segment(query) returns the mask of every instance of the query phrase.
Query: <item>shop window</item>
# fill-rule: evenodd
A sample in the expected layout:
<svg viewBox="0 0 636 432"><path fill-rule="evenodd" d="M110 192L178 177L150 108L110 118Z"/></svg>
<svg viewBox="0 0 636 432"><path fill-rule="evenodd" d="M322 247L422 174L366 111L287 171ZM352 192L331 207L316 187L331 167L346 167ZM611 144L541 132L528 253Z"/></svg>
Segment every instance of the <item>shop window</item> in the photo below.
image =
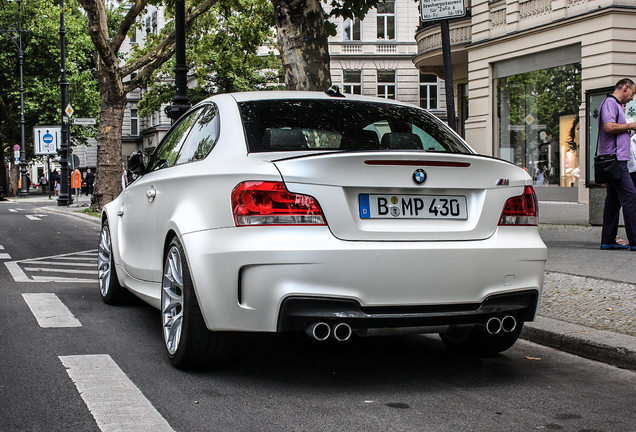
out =
<svg viewBox="0 0 636 432"><path fill-rule="evenodd" d="M377 73L377 96L382 98L395 100L395 94L396 90L395 81L395 71L383 71L379 70Z"/></svg>
<svg viewBox="0 0 636 432"><path fill-rule="evenodd" d="M527 170L538 187L577 187L580 175L579 147L580 143L578 112L581 102L581 64L571 64L547 69L499 78L494 80L496 91L495 141L496 153L499 157Z"/></svg>
<svg viewBox="0 0 636 432"><path fill-rule="evenodd" d="M361 95L361 70L345 70L343 73L343 91L348 94L352 94Z"/></svg>
<svg viewBox="0 0 636 432"><path fill-rule="evenodd" d="M387 1L385 2L378 3L377 8L377 39L390 40L395 39L395 1Z"/></svg>
<svg viewBox="0 0 636 432"><path fill-rule="evenodd" d="M420 73L420 107L427 109L438 109L438 89L437 76L430 74L426 74Z"/></svg>

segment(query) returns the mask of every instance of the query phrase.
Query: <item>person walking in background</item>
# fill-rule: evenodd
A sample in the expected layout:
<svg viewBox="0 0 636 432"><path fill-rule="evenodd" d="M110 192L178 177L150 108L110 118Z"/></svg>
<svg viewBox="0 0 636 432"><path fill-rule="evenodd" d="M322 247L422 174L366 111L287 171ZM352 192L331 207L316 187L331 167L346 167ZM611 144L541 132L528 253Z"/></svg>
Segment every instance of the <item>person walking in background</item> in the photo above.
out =
<svg viewBox="0 0 636 432"><path fill-rule="evenodd" d="M623 105L632 100L636 91L636 85L631 79L623 78L616 83L614 92L605 99L600 107L599 118L598 154L611 154L615 153L619 162L622 174L620 179L606 184L606 190L607 194L604 207L601 243L601 249L628 249L636 251L636 189L629 172L627 164L630 158L630 130L636 130L636 122L627 124ZM619 214L622 206L627 238L629 245L623 245L616 242L619 220Z"/></svg>
<svg viewBox="0 0 636 432"><path fill-rule="evenodd" d="M87 187L87 195L92 195L93 193L94 174L91 171L88 167L86 175L85 180Z"/></svg>
<svg viewBox="0 0 636 432"><path fill-rule="evenodd" d="M61 185L61 179L60 170L57 170L55 173L55 185L54 183L55 191L55 195L58 196L60 195Z"/></svg>
<svg viewBox="0 0 636 432"><path fill-rule="evenodd" d="M80 169L76 168L73 173L73 176L75 184L75 189L74 193L76 196L81 194L81 174Z"/></svg>
<svg viewBox="0 0 636 432"><path fill-rule="evenodd" d="M48 184L46 177L44 173L43 173L39 180L39 183L41 187L42 192L44 193L46 192L47 182Z"/></svg>

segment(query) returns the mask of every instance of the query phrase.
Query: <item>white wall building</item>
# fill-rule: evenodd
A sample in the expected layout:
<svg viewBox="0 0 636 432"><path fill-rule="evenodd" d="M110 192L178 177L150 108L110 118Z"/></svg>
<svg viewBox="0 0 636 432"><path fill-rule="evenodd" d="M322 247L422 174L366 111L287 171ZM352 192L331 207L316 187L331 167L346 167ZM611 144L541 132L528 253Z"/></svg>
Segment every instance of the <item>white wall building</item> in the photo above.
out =
<svg viewBox="0 0 636 432"><path fill-rule="evenodd" d="M363 20L341 18L336 22L338 35L329 38L330 65L333 84L340 86L343 92L394 99L414 104L430 110L445 119L445 95L442 82L432 73L422 74L414 65L412 59L417 53L417 44L413 37L419 25L419 4L411 0L396 0L379 3L378 8L371 9Z"/></svg>

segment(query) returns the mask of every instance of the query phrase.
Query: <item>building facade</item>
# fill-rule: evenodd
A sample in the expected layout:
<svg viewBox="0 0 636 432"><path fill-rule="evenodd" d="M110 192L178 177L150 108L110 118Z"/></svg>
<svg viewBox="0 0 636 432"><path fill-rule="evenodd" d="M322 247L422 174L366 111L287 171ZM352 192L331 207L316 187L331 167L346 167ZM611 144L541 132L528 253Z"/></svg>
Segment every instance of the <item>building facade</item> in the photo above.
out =
<svg viewBox="0 0 636 432"><path fill-rule="evenodd" d="M460 99L465 95L468 99L466 115L463 119L466 139L478 152L502 158L528 170L535 180L539 198L545 200L588 202L596 190L589 173L596 146L598 106L619 78L636 76L636 30L629 23L636 13L636 0L471 0L468 16L450 21L454 84ZM419 28L416 34L418 48L413 62L420 70L440 74L442 63L440 29L438 23ZM627 117L634 117L636 109L628 104Z"/></svg>
<svg viewBox="0 0 636 432"><path fill-rule="evenodd" d="M363 20L341 18L337 20L337 35L329 38L330 64L332 83L339 86L343 92L398 100L426 108L442 118L446 118L445 103L445 96L443 84L434 73L421 73L411 60L417 52L417 45L414 39L414 34L419 24L419 5L411 0L396 0L379 3L377 8L371 9Z"/></svg>

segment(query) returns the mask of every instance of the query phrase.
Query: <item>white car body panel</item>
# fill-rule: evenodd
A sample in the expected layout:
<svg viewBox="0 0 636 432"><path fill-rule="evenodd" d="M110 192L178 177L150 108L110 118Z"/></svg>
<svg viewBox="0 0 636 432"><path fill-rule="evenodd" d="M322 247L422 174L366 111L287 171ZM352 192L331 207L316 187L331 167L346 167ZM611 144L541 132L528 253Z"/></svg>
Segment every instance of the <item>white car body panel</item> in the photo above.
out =
<svg viewBox="0 0 636 432"><path fill-rule="evenodd" d="M208 158L151 172L136 180L114 201L103 207L112 234L113 254L120 283L155 307L160 308L162 270L166 245L174 235L181 240L203 316L210 330L249 331L277 331L281 304L289 297L343 298L357 301L362 306L409 306L478 303L494 294L533 290L541 295L546 249L535 226L497 226L506 199L520 195L533 180L521 169L500 160L476 155L404 151L362 152L292 152L248 153L236 100L247 100L289 97L290 93L264 92L216 96L211 99L220 109L220 138ZM235 226L230 200L233 189L243 181L283 181L289 192L314 196L324 213L327 226ZM468 207L468 220L359 219L358 195L363 193L466 195ZM411 160L467 162L471 167L424 167L429 177L423 185L417 185L410 179L417 166L368 166L366 160ZM294 98L326 98L312 93L293 92ZM145 196L148 190L156 191L152 201ZM354 98L362 100L379 101L375 98Z"/></svg>

